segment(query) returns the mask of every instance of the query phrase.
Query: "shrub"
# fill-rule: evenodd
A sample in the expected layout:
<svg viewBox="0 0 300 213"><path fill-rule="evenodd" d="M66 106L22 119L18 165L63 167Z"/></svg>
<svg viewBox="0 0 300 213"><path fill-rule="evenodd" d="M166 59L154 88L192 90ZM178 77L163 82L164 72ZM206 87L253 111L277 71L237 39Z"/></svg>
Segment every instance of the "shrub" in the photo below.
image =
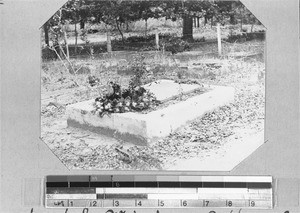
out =
<svg viewBox="0 0 300 213"><path fill-rule="evenodd" d="M120 85L113 82L109 83L113 91L109 94L104 95L106 96L95 98L95 112L99 114L102 117L106 113L122 113L132 111L139 111L147 109L154 105L158 104L158 102L153 94L146 90L141 86L144 82L144 81L147 76L148 72L146 68L146 65L144 61L145 58L143 54L135 56L134 60L131 62L130 67L132 74L129 84L128 88L122 90Z"/></svg>
<svg viewBox="0 0 300 213"><path fill-rule="evenodd" d="M133 111L141 111L149 108L154 105L157 105L158 103L154 95L140 86L136 86L134 87L130 86L126 89L122 90L119 84L114 83L110 81L110 84L113 90L112 94L108 94L103 97L99 97L95 99L95 104L94 102L95 109L95 113L99 114L100 117L107 113L123 113Z"/></svg>
<svg viewBox="0 0 300 213"><path fill-rule="evenodd" d="M249 41L257 39L258 40L264 40L265 38L265 31L261 31L257 32L253 32L247 33L235 34L229 35L227 39L225 40L228 42L232 43L234 42Z"/></svg>
<svg viewBox="0 0 300 213"><path fill-rule="evenodd" d="M130 87L142 86L144 80L146 79L147 75L148 72L146 68L145 57L143 54L139 54L137 55L136 55L130 65L133 74L132 76L129 83Z"/></svg>
<svg viewBox="0 0 300 213"><path fill-rule="evenodd" d="M55 52L47 47L46 47L42 49L42 59L45 60L53 60L57 59L57 56Z"/></svg>
<svg viewBox="0 0 300 213"><path fill-rule="evenodd" d="M139 36L132 36L125 39L124 41L129 43L142 42L148 42L155 41L155 34L150 34L146 36L145 35ZM169 39L173 37L175 35L173 35L169 33L165 33L163 34L159 34L159 38L162 39Z"/></svg>
<svg viewBox="0 0 300 213"><path fill-rule="evenodd" d="M160 46L166 50L167 51L172 52L170 53L174 54L185 51L190 50L191 48L188 42L178 37L169 37L171 38L166 38L161 40L161 42Z"/></svg>

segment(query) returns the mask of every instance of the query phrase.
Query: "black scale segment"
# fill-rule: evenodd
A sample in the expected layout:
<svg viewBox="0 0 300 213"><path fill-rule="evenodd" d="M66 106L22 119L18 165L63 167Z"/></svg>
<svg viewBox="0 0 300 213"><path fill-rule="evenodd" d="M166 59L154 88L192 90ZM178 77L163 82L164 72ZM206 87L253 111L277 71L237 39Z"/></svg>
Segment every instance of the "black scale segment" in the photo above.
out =
<svg viewBox="0 0 300 213"><path fill-rule="evenodd" d="M247 183L247 187L250 189L267 189L272 188L272 183L270 182L250 182L252 183Z"/></svg>
<svg viewBox="0 0 300 213"><path fill-rule="evenodd" d="M113 187L113 182L90 182L90 187L107 187L105 188Z"/></svg>
<svg viewBox="0 0 300 213"><path fill-rule="evenodd" d="M96 194L96 198L99 199L105 199L105 194Z"/></svg>
<svg viewBox="0 0 300 213"><path fill-rule="evenodd" d="M67 182L47 182L46 185L46 187L68 187L69 185L69 183Z"/></svg>
<svg viewBox="0 0 300 213"><path fill-rule="evenodd" d="M180 182L180 187L185 188L201 188L203 187L203 183L201 182Z"/></svg>
<svg viewBox="0 0 300 213"><path fill-rule="evenodd" d="M223 182L203 182L203 183L202 187L205 188L223 188L225 187L225 183Z"/></svg>
<svg viewBox="0 0 300 213"><path fill-rule="evenodd" d="M225 188L247 188L247 183L245 182L225 182Z"/></svg>
<svg viewBox="0 0 300 213"><path fill-rule="evenodd" d="M94 194L96 193L96 189L95 188L83 187L75 187L71 188L61 187L50 187L46 189L46 193L49 194L80 194Z"/></svg>
<svg viewBox="0 0 300 213"><path fill-rule="evenodd" d="M90 183L88 182L70 182L70 187L90 187Z"/></svg>
<svg viewBox="0 0 300 213"><path fill-rule="evenodd" d="M130 192L127 194L105 194L105 199L146 199L148 198L148 194L129 194ZM97 197L98 199L98 194Z"/></svg>
<svg viewBox="0 0 300 213"><path fill-rule="evenodd" d="M179 188L180 186L180 182L173 182L169 181L171 182L158 182L158 186L159 188L166 187L175 188Z"/></svg>
<svg viewBox="0 0 300 213"><path fill-rule="evenodd" d="M151 182L135 182L135 187L143 187L147 188L148 187L152 187L157 188L158 186L158 182L153 182L155 181Z"/></svg>
<svg viewBox="0 0 300 213"><path fill-rule="evenodd" d="M114 187L134 187L135 186L134 182L123 182L119 181L121 182L115 181L117 182L113 182L112 185Z"/></svg>

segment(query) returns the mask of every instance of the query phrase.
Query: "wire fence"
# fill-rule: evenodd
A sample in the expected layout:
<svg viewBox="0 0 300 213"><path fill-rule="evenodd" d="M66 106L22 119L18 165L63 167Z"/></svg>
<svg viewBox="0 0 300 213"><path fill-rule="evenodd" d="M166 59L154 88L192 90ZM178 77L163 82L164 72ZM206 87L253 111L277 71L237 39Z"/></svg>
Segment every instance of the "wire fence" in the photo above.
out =
<svg viewBox="0 0 300 213"><path fill-rule="evenodd" d="M146 37L144 36L136 36L128 40L123 41L121 40L112 40L112 45L113 51L152 51L157 50L157 47L155 37L151 34ZM71 44L68 45L70 57L73 58L81 58L94 57L98 55L107 53L107 42L97 42L95 43L86 43L77 45ZM227 53L237 51L262 51L260 48L264 47L264 43L256 44L258 43L247 43L247 38L242 38L238 39L233 42L228 40L228 38L222 38L221 41L223 52ZM203 37L192 40L188 40L188 43L192 50L199 48L200 50L205 49L205 46L210 44L217 45L217 39L211 39L207 40ZM47 47L42 49L42 60L52 60L57 58L56 54L52 48ZM162 42L168 42L168 38L174 38L174 35L170 34L159 34L159 38L160 50L162 50ZM217 51L214 46L212 46L213 52ZM264 32L254 32L256 33L265 34ZM66 46L63 45L63 49L66 50ZM188 34L185 36L190 36L193 34ZM134 41L135 38L138 41Z"/></svg>

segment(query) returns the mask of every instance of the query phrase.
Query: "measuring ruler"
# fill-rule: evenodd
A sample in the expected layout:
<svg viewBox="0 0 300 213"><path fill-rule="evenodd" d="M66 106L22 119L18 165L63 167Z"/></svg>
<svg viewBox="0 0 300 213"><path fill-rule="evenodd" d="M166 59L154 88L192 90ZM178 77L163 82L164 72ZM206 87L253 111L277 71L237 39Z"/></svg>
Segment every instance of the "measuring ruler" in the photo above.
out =
<svg viewBox="0 0 300 213"><path fill-rule="evenodd" d="M249 208L270 209L273 207L272 196L272 176L179 176L161 175L157 176L153 175L88 175L86 176L46 176L45 204L47 208L112 208L193 208L217 207L226 208Z"/></svg>

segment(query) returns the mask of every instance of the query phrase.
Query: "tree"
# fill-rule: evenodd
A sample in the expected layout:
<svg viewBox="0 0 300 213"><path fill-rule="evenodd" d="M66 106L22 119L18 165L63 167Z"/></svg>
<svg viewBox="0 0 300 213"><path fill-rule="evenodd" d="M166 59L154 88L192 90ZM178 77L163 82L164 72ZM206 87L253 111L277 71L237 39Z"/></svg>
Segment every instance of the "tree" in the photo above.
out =
<svg viewBox="0 0 300 213"><path fill-rule="evenodd" d="M67 20L71 23L69 24L74 24L75 32L75 53L77 53L78 34L77 25L79 22L80 24L80 28L83 29L84 29L84 23L89 19L91 15L90 10L91 8L89 3L84 0L69 0L63 7L63 15L62 19L65 21Z"/></svg>
<svg viewBox="0 0 300 213"><path fill-rule="evenodd" d="M145 20L145 36L147 33L148 28L147 23L148 19L153 18L159 18L164 17L173 21L181 20L183 24L182 31L183 39L188 40L193 40L193 20L196 20L194 25L199 27L199 19L204 18L206 24L209 19L212 25L218 22L222 24L230 22L231 24L235 23L236 19L240 19L241 25L242 26L243 22L253 23L257 22L254 16L248 11L245 8L241 3L230 1L219 1L191 0L193 1L151 0L136 1L130 0L104 0L100 1L80 0L71 0L65 4L61 10L60 14L56 13L50 21L49 23L50 29L55 34L54 39L63 40L66 46L68 46L66 31L65 26L67 23L74 24L75 28L75 51L77 51L77 40L78 36L77 25L80 24L80 28L83 29L86 22L95 23L104 23L107 31L109 33L114 30L118 30L123 42L125 41L123 31L124 25L128 25L128 23L139 20ZM48 45L47 32L47 25L44 26L45 34L45 41ZM60 35L58 29L61 30ZM55 26L57 29L53 30Z"/></svg>
<svg viewBox="0 0 300 213"><path fill-rule="evenodd" d="M241 32L243 29L243 24L251 23L255 23L255 19L256 19L252 14L244 5L240 3L241 4L235 4L233 8L234 13L237 20L238 18L240 25Z"/></svg>
<svg viewBox="0 0 300 213"><path fill-rule="evenodd" d="M185 40L192 41L193 39L193 20L191 16L190 15L186 15L184 14L182 18L183 18L183 39Z"/></svg>
<svg viewBox="0 0 300 213"><path fill-rule="evenodd" d="M198 20L206 14L207 9L211 7L212 3L208 1L188 1L183 3L182 2L183 10L183 39L192 40L193 40L193 24L189 23L191 22L193 18L197 18ZM199 26L199 20L198 22L198 28Z"/></svg>
<svg viewBox="0 0 300 213"><path fill-rule="evenodd" d="M132 8L134 12L137 12L137 16L134 17L137 19L141 19L145 21L145 37L147 34L147 23L148 19L153 18L157 18L161 17L162 13L161 9L159 7L159 2L157 1L146 1L142 2L134 3Z"/></svg>
<svg viewBox="0 0 300 213"><path fill-rule="evenodd" d="M49 27L48 20L43 26L45 38L45 43L48 47L49 45Z"/></svg>
<svg viewBox="0 0 300 213"><path fill-rule="evenodd" d="M116 28L119 32L121 36L123 41L124 41L124 37L121 28L121 24L126 22L127 13L129 10L128 5L124 5L126 4L116 0L111 0L113 1L96 1L92 3L92 8L91 12L93 17L93 23L101 23L101 22L105 24L107 32L112 30L110 29L112 28Z"/></svg>

